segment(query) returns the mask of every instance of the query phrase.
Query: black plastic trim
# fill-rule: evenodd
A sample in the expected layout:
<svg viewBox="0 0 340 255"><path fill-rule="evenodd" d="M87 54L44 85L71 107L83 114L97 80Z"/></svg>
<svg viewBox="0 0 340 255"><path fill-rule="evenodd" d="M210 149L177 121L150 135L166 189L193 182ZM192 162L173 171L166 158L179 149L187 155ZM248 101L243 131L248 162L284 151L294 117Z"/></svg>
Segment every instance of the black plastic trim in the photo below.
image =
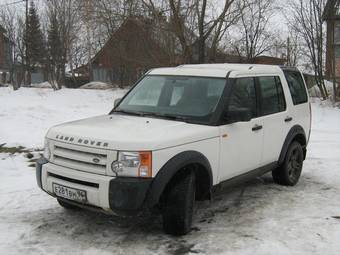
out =
<svg viewBox="0 0 340 255"><path fill-rule="evenodd" d="M81 208L95 212L99 212L107 214L111 214L109 213L100 207L96 207L98 206L82 203L81 203L71 200L67 199L62 197L54 196L55 197L59 200L63 201L67 203L78 207Z"/></svg>
<svg viewBox="0 0 340 255"><path fill-rule="evenodd" d="M168 161L160 170L157 174L152 183L149 191L148 196L147 204L149 208L151 208L156 205L159 201L161 196L167 185L175 174L186 166L192 164L198 164L203 166L206 170L209 177L207 191L210 194L213 182L213 177L211 168L210 164L208 160L204 155L199 152L195 151L186 151L181 153L180 153L175 156Z"/></svg>
<svg viewBox="0 0 340 255"><path fill-rule="evenodd" d="M41 180L42 172L42 166L47 163L48 163L48 160L43 157L42 157L38 159L36 163L36 178L37 184L42 190L42 178Z"/></svg>
<svg viewBox="0 0 340 255"><path fill-rule="evenodd" d="M293 118L291 117L287 117L283 120L286 122L289 122L293 120Z"/></svg>
<svg viewBox="0 0 340 255"><path fill-rule="evenodd" d="M307 142L305 133L303 128L299 125L294 125L290 130L287 135L282 148L279 158L278 163L281 164L284 162L285 156L288 150L289 146L294 139L297 135L303 135L306 142ZM306 150L305 145L302 144L304 152L304 158L306 154Z"/></svg>
<svg viewBox="0 0 340 255"><path fill-rule="evenodd" d="M49 172L48 175L55 178L63 180L74 183L92 187L99 188L99 184L97 183L95 183L84 181L79 180L62 176L52 173Z"/></svg>
<svg viewBox="0 0 340 255"><path fill-rule="evenodd" d="M209 123L213 126L217 126L221 125L221 120L226 108L224 107L229 104L229 100L231 92L232 81L229 77L232 71L229 71L226 76L226 82L224 90L220 99L217 105L214 113L211 119L211 123Z"/></svg>
<svg viewBox="0 0 340 255"><path fill-rule="evenodd" d="M252 129L252 131L257 131L262 129L264 127L261 125L255 125Z"/></svg>
<svg viewBox="0 0 340 255"><path fill-rule="evenodd" d="M266 165L250 171L246 173L236 176L230 179L224 181L218 184L213 187L213 192L215 192L226 187L228 187L239 184L240 183L248 181L252 179L263 175L268 172L272 171L274 169L278 166L278 163L277 162L273 162L271 163Z"/></svg>
<svg viewBox="0 0 340 255"><path fill-rule="evenodd" d="M153 179L151 178L125 177L118 177L111 180L109 186L109 202L111 210L116 214L124 216L137 214L144 207L144 203L151 183Z"/></svg>

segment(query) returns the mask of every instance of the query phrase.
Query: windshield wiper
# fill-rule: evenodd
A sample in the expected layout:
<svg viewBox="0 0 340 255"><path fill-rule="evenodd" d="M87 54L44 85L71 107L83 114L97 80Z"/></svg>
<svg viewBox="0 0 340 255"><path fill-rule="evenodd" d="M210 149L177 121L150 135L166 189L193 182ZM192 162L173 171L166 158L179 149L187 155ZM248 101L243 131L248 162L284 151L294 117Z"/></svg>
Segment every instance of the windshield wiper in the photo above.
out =
<svg viewBox="0 0 340 255"><path fill-rule="evenodd" d="M123 110L114 110L113 113L121 113L129 115L140 116L144 116L144 114L140 112L135 112Z"/></svg>
<svg viewBox="0 0 340 255"><path fill-rule="evenodd" d="M145 117L157 117L172 120L179 121L188 122L189 119L187 117L183 116L178 116L166 114L161 113L143 112L135 112L123 110L116 110L112 112L115 113L121 113L129 115Z"/></svg>
<svg viewBox="0 0 340 255"><path fill-rule="evenodd" d="M171 120L180 121L188 122L188 118L184 116L179 116L166 114L160 113L143 113L143 115L141 116L148 117L158 117L167 119Z"/></svg>

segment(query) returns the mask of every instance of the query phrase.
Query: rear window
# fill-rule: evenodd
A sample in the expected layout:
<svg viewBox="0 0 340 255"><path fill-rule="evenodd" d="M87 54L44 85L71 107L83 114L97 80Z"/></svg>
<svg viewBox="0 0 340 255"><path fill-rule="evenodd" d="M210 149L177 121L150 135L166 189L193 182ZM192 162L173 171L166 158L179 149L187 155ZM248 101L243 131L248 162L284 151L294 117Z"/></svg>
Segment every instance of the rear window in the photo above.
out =
<svg viewBox="0 0 340 255"><path fill-rule="evenodd" d="M288 83L288 85L293 102L294 105L303 104L301 103L306 103L308 100L307 94L303 79L300 73L299 72L291 71L286 71L284 72Z"/></svg>

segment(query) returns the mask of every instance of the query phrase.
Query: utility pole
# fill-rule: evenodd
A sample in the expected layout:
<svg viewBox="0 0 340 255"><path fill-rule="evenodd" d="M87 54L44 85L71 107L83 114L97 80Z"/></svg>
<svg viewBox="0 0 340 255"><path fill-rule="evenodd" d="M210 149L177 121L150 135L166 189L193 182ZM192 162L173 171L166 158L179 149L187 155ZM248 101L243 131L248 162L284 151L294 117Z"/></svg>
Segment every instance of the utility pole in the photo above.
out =
<svg viewBox="0 0 340 255"><path fill-rule="evenodd" d="M287 51L286 55L287 54L286 56L287 60L287 64L288 66L292 66L291 59L291 49L290 42L290 38L288 35L287 42Z"/></svg>
<svg viewBox="0 0 340 255"><path fill-rule="evenodd" d="M93 79L92 69L92 65L91 60L92 62L91 55L92 55L91 42L91 20L90 11L91 13L92 4L91 0L85 0L85 10L86 22L87 38L88 56L88 64L89 80L92 81Z"/></svg>
<svg viewBox="0 0 340 255"><path fill-rule="evenodd" d="M334 99L333 97L334 103L337 101L337 77L336 60L336 43L335 39L336 35L336 23L335 18L332 23L333 23L333 40L332 44L333 64L332 68L333 78L333 87Z"/></svg>
<svg viewBox="0 0 340 255"><path fill-rule="evenodd" d="M29 81L28 77L29 75L29 65L28 48L28 0L23 0L26 2L25 17L25 26L26 30L24 35L25 45L25 56L26 54L25 61L25 74L24 81L25 85L28 85Z"/></svg>

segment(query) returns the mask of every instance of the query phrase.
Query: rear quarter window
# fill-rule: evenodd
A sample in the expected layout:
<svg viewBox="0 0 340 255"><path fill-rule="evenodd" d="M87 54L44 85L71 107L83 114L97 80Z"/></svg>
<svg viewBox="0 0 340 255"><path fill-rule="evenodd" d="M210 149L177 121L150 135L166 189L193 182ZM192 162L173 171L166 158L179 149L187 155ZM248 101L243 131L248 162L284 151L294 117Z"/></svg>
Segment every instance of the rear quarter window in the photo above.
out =
<svg viewBox="0 0 340 255"><path fill-rule="evenodd" d="M285 71L284 73L287 81L290 92L292 99L294 105L302 104L307 102L308 100L307 94L304 82L302 77L300 73L299 72L291 71Z"/></svg>

